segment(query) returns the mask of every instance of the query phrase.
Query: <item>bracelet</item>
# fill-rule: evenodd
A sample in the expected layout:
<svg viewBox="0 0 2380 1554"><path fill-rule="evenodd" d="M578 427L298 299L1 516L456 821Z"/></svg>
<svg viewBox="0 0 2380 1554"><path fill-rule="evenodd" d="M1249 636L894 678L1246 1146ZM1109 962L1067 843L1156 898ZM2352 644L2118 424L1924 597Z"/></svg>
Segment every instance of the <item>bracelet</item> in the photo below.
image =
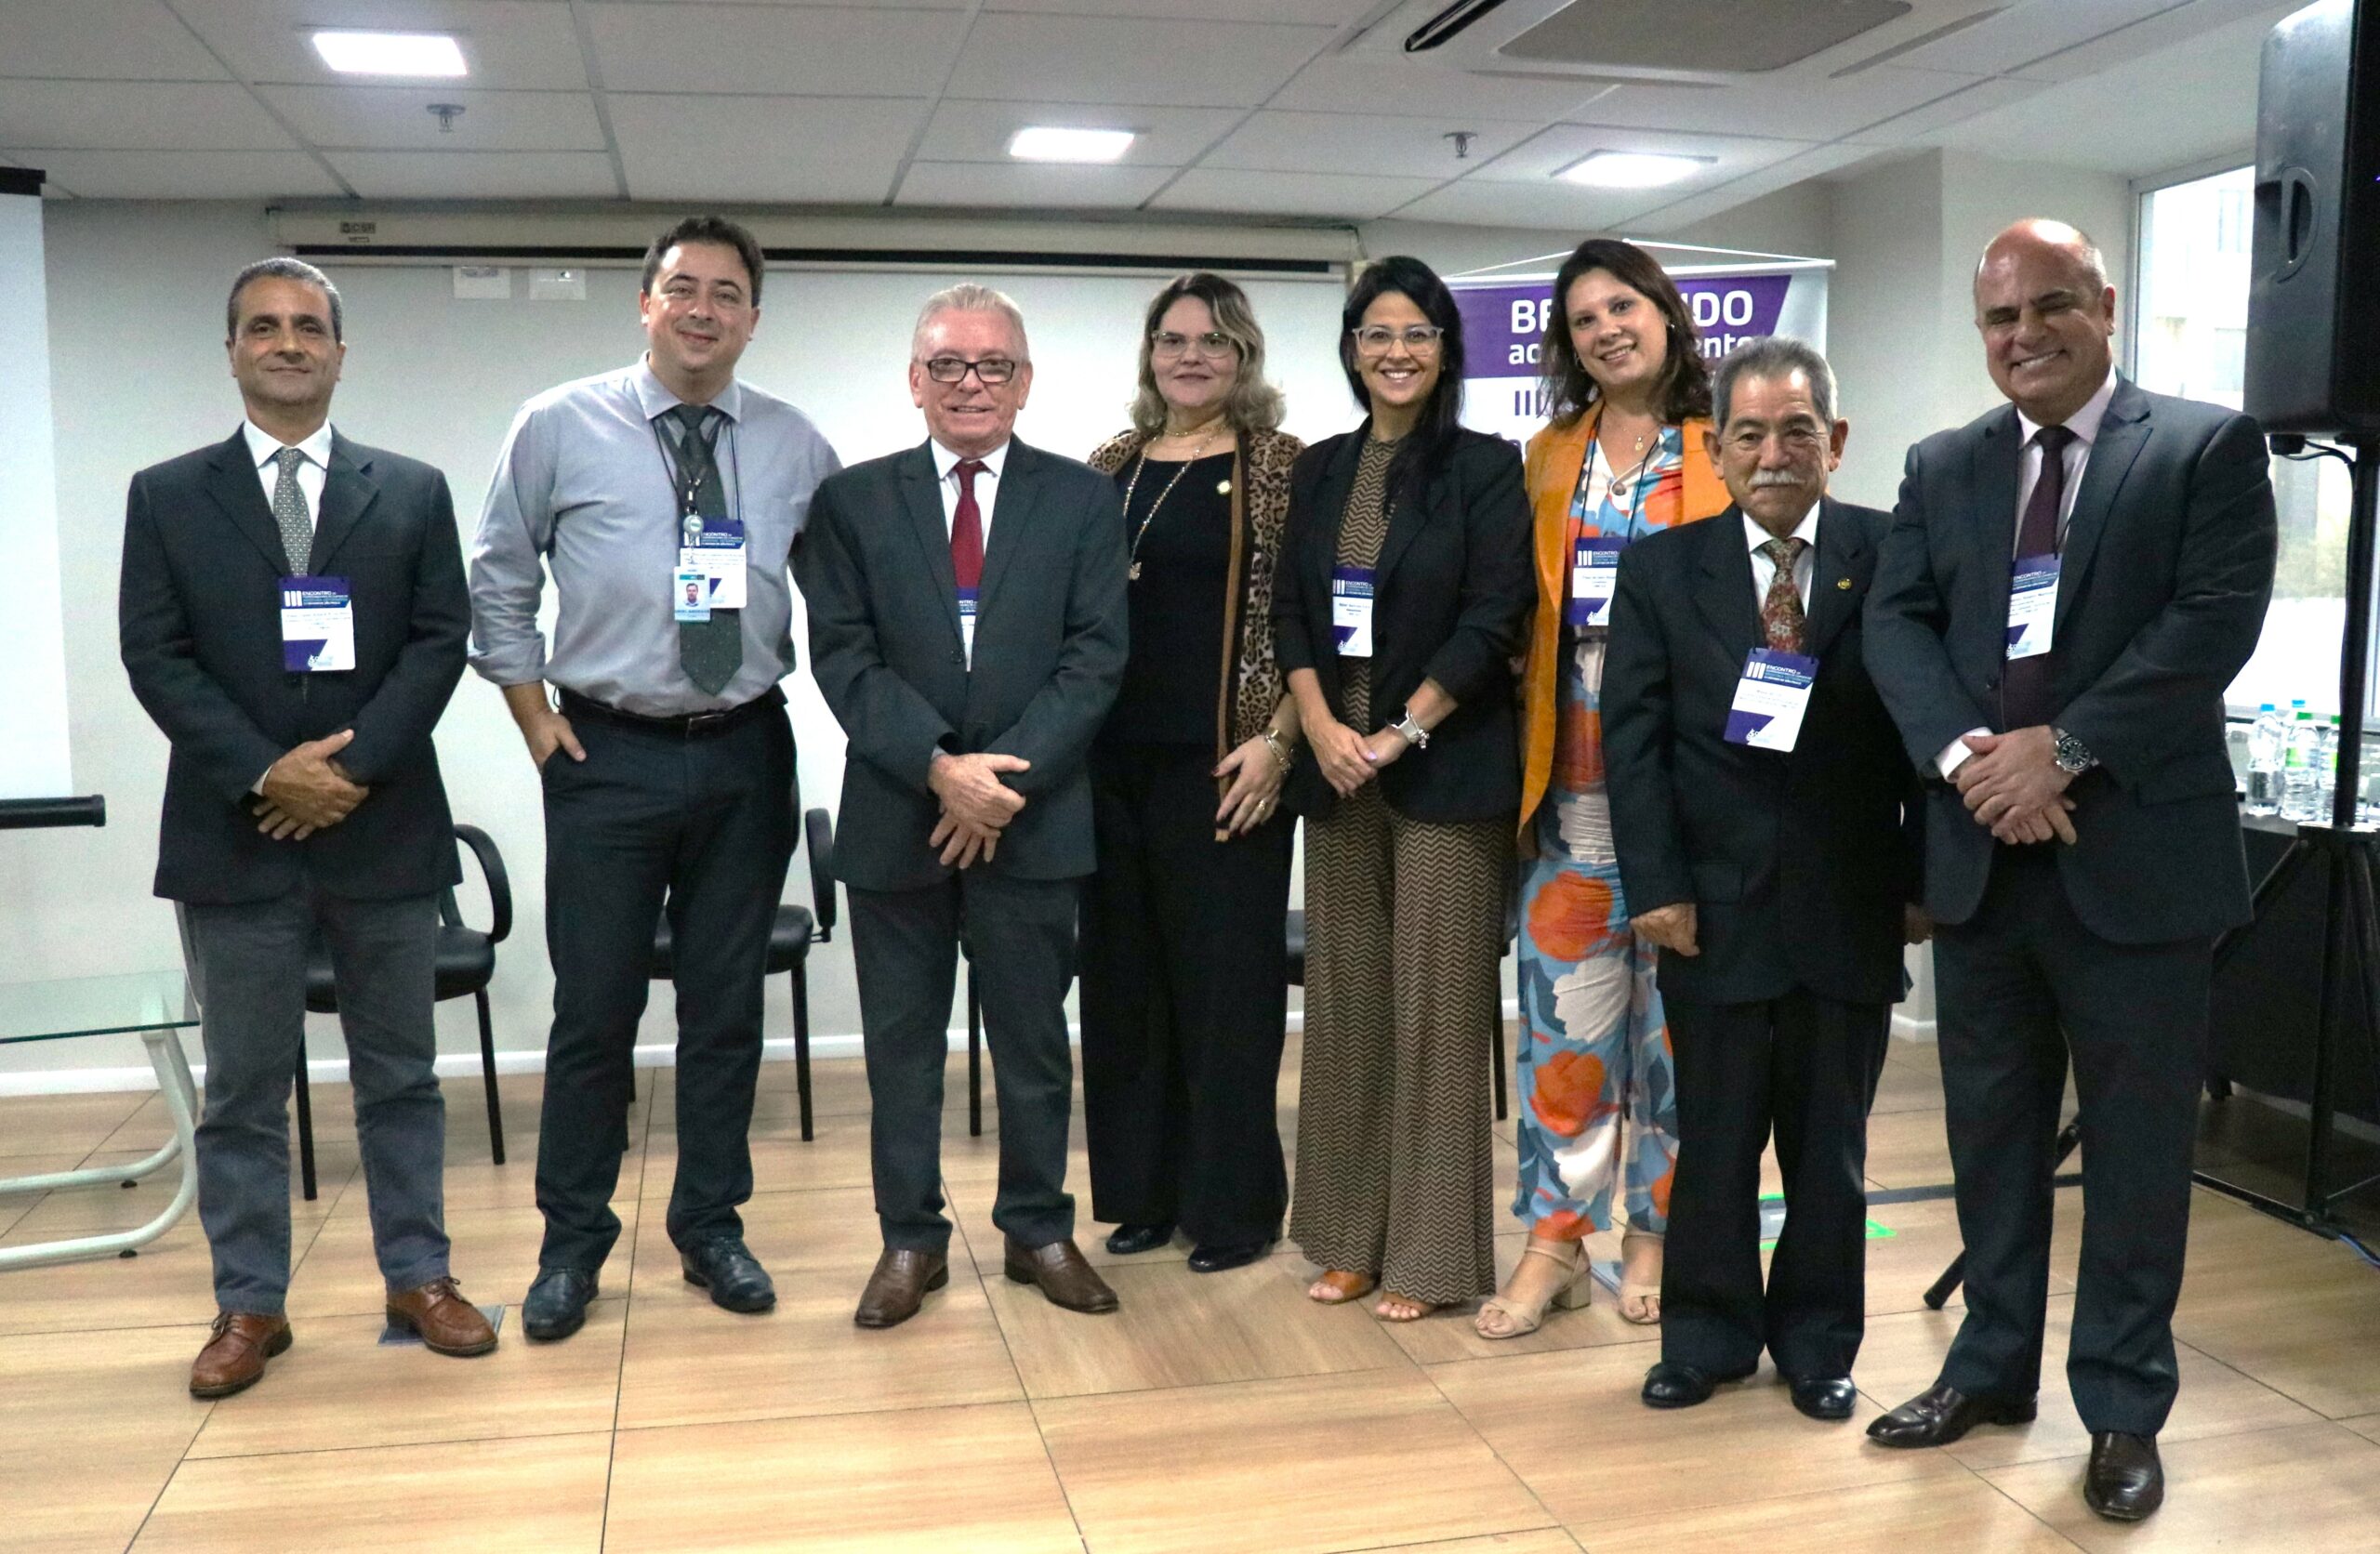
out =
<svg viewBox="0 0 2380 1554"><path fill-rule="evenodd" d="M1267 749L1282 772L1287 773L1291 767L1292 758L1286 747L1285 743L1275 730L1269 726L1263 731L1261 736Z"/></svg>

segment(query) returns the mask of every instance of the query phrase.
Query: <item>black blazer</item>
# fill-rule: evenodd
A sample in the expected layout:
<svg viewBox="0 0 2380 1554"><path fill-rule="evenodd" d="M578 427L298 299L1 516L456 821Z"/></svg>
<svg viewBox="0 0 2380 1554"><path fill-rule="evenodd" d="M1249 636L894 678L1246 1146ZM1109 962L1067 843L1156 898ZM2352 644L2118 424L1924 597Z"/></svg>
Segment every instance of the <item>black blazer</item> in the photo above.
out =
<svg viewBox="0 0 2380 1554"><path fill-rule="evenodd" d="M1378 775L1384 800L1408 818L1441 823L1514 818L1521 782L1512 665L1537 595L1530 551L1531 523L1519 452L1509 441L1464 428L1417 505L1392 495L1387 533L1376 570L1370 698L1371 730L1394 722L1424 679L1435 679L1459 705L1433 732L1429 748L1411 752ZM1330 579L1342 515L1369 425L1310 446L1292 467L1288 529L1275 590L1276 654L1283 674L1312 668L1334 714L1344 718L1346 703L1331 626ZM1309 754L1301 754L1289 778L1288 802L1300 814L1327 815L1337 798Z"/></svg>
<svg viewBox="0 0 2380 1554"><path fill-rule="evenodd" d="M1126 560L1118 494L1112 481L1082 464L1012 441L991 519L971 673L964 660L946 523L930 444L850 467L820 484L792 560L808 615L813 674L849 740L835 851L835 873L849 885L879 891L924 888L951 875L927 842L940 813L926 775L936 752L1018 755L1033 764L1004 780L1028 801L1005 830L990 868L1023 878L1070 878L1091 872L1094 849L1086 754L1119 687L1127 652Z"/></svg>
<svg viewBox="0 0 2380 1554"><path fill-rule="evenodd" d="M183 902L218 904L271 900L309 881L333 895L373 900L431 893L460 879L450 812L430 736L465 666L469 612L456 525L444 476L426 464L333 436L310 571L350 579L358 666L350 672L288 673L282 669L278 581L286 572L280 533L242 433L139 472L130 483L120 580L120 651L136 696L171 742L154 891ZM291 746L351 728L355 738L335 758L371 795L343 821L303 840L274 841L258 833L251 785Z"/></svg>
<svg viewBox="0 0 2380 1554"><path fill-rule="evenodd" d="M2266 446L2254 420L2219 407L2148 392L2120 380L2086 466L2069 524L2054 624L2056 725L2077 736L2103 764L2070 785L2076 844L2051 843L2073 909L2091 930L2115 942L2146 943L2210 936L2248 918L2249 892L2224 725L2224 692L2256 644L2273 578L2277 529ZM1948 743L1977 726L1997 731L2018 482L2020 427L2011 406L1913 446L1868 609L1868 665L1918 769L1926 774ZM1972 916L1984 890L1995 846L1949 784L1934 781L1928 828L1927 905L1938 921L1958 925Z"/></svg>
<svg viewBox="0 0 2380 1554"><path fill-rule="evenodd" d="M1711 1002L1765 1001L1797 986L1843 1002L1891 1003L1902 995L1903 905L1918 899L1918 799L1910 762L1863 664L1860 616L1888 515L1823 499L1805 639L1819 668L1794 751L1764 751L1728 743L1722 736L1747 653L1765 642L1740 509L1645 536L1621 553L1603 683L1603 747L1623 895L1632 915L1684 901L1697 906L1699 955L1660 955L1658 978L1665 994Z"/></svg>

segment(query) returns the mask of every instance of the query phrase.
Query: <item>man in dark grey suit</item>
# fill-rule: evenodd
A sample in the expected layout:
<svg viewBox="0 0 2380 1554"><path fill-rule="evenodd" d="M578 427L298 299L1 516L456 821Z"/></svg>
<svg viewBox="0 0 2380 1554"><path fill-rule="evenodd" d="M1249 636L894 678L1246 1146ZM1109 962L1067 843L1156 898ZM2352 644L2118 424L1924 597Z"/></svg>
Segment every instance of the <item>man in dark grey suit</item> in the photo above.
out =
<svg viewBox="0 0 2380 1554"><path fill-rule="evenodd" d="M2177 1389L2170 1320L2180 1288L2215 935L2248 917L2249 892L2225 736L2224 691L2254 649L2272 581L2277 531L2266 446L2253 420L2220 407L2145 392L2114 372L2110 344L2116 298L2095 244L2063 222L2022 221L1986 248L1974 288L1990 375L2011 405L1914 446L1869 600L1867 663L1919 771L1934 778L1926 831L1925 903L1939 926L1935 960L1947 1119L1966 1266L1967 1313L1934 1387L1871 1425L1884 1445L1941 1445L1979 1425L2031 1420L2042 1357L2053 1205L2052 1156L2069 1052L2079 1096L2085 1217L2068 1370L2075 1404L2093 1440L2084 1499L2103 1518L2138 1521L2162 1500L2155 1442Z"/></svg>
<svg viewBox="0 0 2380 1554"><path fill-rule="evenodd" d="M336 434L326 416L345 354L338 294L314 267L281 257L251 264L234 281L227 310L229 359L247 415L230 440L140 471L129 489L120 587L120 647L136 695L170 741L155 892L182 903L193 979L205 1009L205 1107L196 1137L201 1218L211 1245L218 1315L190 1378L193 1395L218 1398L249 1387L292 1341L284 1305L291 1270L286 1101L302 1048L307 958L317 935L328 942L354 1083L357 1127L390 1321L416 1329L437 1353L484 1354L497 1337L450 1277L443 1212L443 1109L434 1072L434 960L438 893L460 876L431 733L463 670L469 612L452 500L439 470Z"/></svg>
<svg viewBox="0 0 2380 1554"><path fill-rule="evenodd" d="M1112 1311L1117 1299L1073 1244L1074 1202L1064 1187L1073 1072L1063 999L1072 976L1078 888L1094 864L1087 751L1120 684L1126 648L1125 545L1115 486L1086 467L1027 446L1011 436L1033 379L1023 319L1010 299L983 286L959 285L930 299L916 327L908 381L931 432L924 445L851 468L820 484L793 564L808 612L813 675L849 739L834 867L848 889L872 1105L872 1166L884 1251L854 1313L860 1326L889 1327L916 1313L926 1292L945 1284L949 1225L938 1189L942 1083L959 944L963 934L981 995L999 1103L1000 1172L993 1219L1005 1235L1004 1271L1069 1310Z"/></svg>

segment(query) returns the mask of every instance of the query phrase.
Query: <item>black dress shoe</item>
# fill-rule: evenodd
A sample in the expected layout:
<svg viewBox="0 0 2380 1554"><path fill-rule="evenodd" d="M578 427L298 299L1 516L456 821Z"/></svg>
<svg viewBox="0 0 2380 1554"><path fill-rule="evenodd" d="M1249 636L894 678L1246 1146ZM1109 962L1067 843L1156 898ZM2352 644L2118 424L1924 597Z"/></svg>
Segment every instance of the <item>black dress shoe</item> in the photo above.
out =
<svg viewBox="0 0 2380 1554"><path fill-rule="evenodd" d="M1667 1409L1689 1407L1709 1401L1720 1382L1740 1380L1753 1374L1752 1368L1719 1376L1691 1365L1664 1361L1655 1364L1646 1374L1640 1398L1649 1407Z"/></svg>
<svg viewBox="0 0 2380 1554"><path fill-rule="evenodd" d="M1950 1444L1979 1424L2011 1425L2030 1422L2037 1416L2036 1399L2030 1395L2020 1398L1970 1397L1943 1382L1872 1421L1868 1429L1869 1437L1884 1446L1917 1448Z"/></svg>
<svg viewBox="0 0 2380 1554"><path fill-rule="evenodd" d="M1838 1421L1849 1418L1853 1413L1857 1391L1851 1378L1846 1376L1789 1377L1790 1399L1796 1409L1808 1417L1825 1421Z"/></svg>
<svg viewBox="0 0 2380 1554"><path fill-rule="evenodd" d="M521 1306L523 1333L534 1341L561 1340L576 1332L584 1324L588 1305L596 1297L600 1287L596 1272L562 1267L541 1267Z"/></svg>
<svg viewBox="0 0 2380 1554"><path fill-rule="evenodd" d="M1130 1256L1163 1248L1170 1244L1175 1227L1170 1222L1143 1224L1122 1223L1105 1241L1106 1251L1118 1256Z"/></svg>
<svg viewBox="0 0 2380 1554"><path fill-rule="evenodd" d="M2164 1489L2161 1460L2153 1437L2113 1431L2095 1433L2084 1484L2084 1497L2091 1509L2105 1520L2134 1522L2147 1518L2161 1506Z"/></svg>
<svg viewBox="0 0 2380 1554"><path fill-rule="evenodd" d="M759 1313L774 1308L776 1297L771 1278L739 1238L713 1237L681 1252L681 1268L686 1283L708 1289L713 1303L728 1310L742 1313Z"/></svg>
<svg viewBox="0 0 2380 1554"><path fill-rule="evenodd" d="M1274 1244L1268 1240L1247 1243L1201 1245L1194 1250L1187 1260L1191 1272L1209 1273L1247 1266L1265 1257Z"/></svg>

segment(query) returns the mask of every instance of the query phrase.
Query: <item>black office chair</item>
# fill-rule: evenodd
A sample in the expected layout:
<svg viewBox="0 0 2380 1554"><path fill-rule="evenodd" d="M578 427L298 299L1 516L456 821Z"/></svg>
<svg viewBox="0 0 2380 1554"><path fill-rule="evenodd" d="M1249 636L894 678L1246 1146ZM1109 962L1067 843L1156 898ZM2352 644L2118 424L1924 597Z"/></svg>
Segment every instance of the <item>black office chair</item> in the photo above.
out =
<svg viewBox="0 0 2380 1554"><path fill-rule="evenodd" d="M809 851L812 907L780 903L771 930L766 974L787 973L790 982L794 1013L795 1052L801 1139L806 1142L813 1139L813 1102L806 961L811 945L829 942L839 916L832 871L833 834L830 814L822 808L806 811L803 829ZM653 980L670 980L674 974L674 948L671 926L666 909L656 924L648 973Z"/></svg>
<svg viewBox="0 0 2380 1554"><path fill-rule="evenodd" d="M1492 1074L1495 1118L1501 1122L1508 1115L1504 1029L1501 1012L1492 1026ZM1305 913L1292 908L1288 914L1287 942L1289 984L1302 988L1304 983L1305 942ZM1506 937L1508 946L1513 941L1514 933L1508 930ZM1516 929L1516 925L1508 917L1507 929Z"/></svg>
<svg viewBox="0 0 2380 1554"><path fill-rule="evenodd" d="M496 967L495 946L509 936L513 919L509 877L497 849L486 831L459 822L454 825L455 836L476 859L491 901L492 923L484 933L463 923L452 888L441 892L435 955L435 999L442 1001L469 994L475 999L493 1162L501 1166L506 1160L487 990ZM305 1200L315 1201L318 1192L307 1059L301 1047L296 1070L295 1092L302 1190ZM315 1013L337 1013L336 981L326 941L317 934L308 953L306 1007Z"/></svg>

